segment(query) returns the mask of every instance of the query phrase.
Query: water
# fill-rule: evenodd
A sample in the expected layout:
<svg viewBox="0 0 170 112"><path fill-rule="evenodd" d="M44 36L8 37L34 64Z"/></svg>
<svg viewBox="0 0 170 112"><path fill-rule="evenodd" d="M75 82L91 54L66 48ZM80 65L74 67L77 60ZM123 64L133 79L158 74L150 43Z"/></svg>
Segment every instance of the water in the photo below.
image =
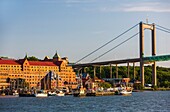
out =
<svg viewBox="0 0 170 112"><path fill-rule="evenodd" d="M54 96L56 97L41 98L29 97L9 98L0 98L0 112L153 112L157 111L166 112L170 112L170 91L154 91L156 92L150 91L152 92L135 92L130 96L116 96L118 95L110 96L90 97L82 97L82 98L70 96L60 97Z"/></svg>

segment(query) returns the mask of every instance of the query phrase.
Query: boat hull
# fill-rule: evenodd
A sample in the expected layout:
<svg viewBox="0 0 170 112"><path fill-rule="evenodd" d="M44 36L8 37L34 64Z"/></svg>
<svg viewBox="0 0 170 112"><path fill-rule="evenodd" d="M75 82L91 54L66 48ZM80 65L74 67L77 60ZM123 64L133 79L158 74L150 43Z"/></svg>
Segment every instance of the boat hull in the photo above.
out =
<svg viewBox="0 0 170 112"><path fill-rule="evenodd" d="M87 93L86 96L96 96L96 93Z"/></svg>
<svg viewBox="0 0 170 112"><path fill-rule="evenodd" d="M0 98L17 98L19 96L11 95L0 95Z"/></svg>
<svg viewBox="0 0 170 112"><path fill-rule="evenodd" d="M57 96L65 96L64 92L63 94L57 94Z"/></svg>
<svg viewBox="0 0 170 112"><path fill-rule="evenodd" d="M59 96L65 96L65 93L63 91L58 91L60 92L55 95Z"/></svg>
<svg viewBox="0 0 170 112"><path fill-rule="evenodd" d="M34 95L38 98L43 98L48 97L48 94L41 93L40 94L36 94Z"/></svg>
<svg viewBox="0 0 170 112"><path fill-rule="evenodd" d="M131 95L132 93L132 91L127 92L129 91L122 91L121 90L120 95Z"/></svg>
<svg viewBox="0 0 170 112"><path fill-rule="evenodd" d="M82 97L87 95L84 93L83 94L78 92L77 93L73 93L73 96L76 97Z"/></svg>
<svg viewBox="0 0 170 112"><path fill-rule="evenodd" d="M35 95L33 94L19 94L19 97L35 97Z"/></svg>

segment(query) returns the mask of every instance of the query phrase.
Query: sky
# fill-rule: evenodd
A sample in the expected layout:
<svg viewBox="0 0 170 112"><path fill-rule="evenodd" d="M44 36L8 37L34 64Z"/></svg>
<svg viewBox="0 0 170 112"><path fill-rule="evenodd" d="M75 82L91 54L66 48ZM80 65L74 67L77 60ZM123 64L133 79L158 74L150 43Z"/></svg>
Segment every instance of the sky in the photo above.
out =
<svg viewBox="0 0 170 112"><path fill-rule="evenodd" d="M34 56L42 59L46 56L52 58L56 51L62 57L67 57L71 62L75 62L94 50L98 48L104 44L122 33L141 21L146 22L150 24L154 23L170 29L170 1L168 0L0 0L0 56L5 56L17 59L22 58L27 54L30 56ZM113 50L95 61L101 61L139 57L139 36L136 36L124 44ZM82 62L89 62L98 56L112 48L138 32L139 30L139 25L129 32L103 48L92 55L81 61ZM170 34L156 30L157 38L157 55L170 54L170 43L169 45L170 38ZM151 44L150 31L146 30L145 33L145 56L151 56ZM166 65L170 64L170 63L166 62Z"/></svg>

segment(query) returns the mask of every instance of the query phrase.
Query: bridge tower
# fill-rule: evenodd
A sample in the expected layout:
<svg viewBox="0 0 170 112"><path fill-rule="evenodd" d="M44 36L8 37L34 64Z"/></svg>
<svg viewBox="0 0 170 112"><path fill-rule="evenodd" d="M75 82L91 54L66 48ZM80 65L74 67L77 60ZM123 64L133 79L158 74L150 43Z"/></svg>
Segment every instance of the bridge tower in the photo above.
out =
<svg viewBox="0 0 170 112"><path fill-rule="evenodd" d="M152 40L151 38L152 42L152 56L155 56L156 54L156 35L155 28L155 24L147 24L140 22L139 28L140 32L139 37L140 37L139 41L140 40L139 44L140 42L140 76L142 85L143 87L145 83L144 76L144 30L147 29L151 30L151 34ZM155 60L152 64L152 83L155 87L157 84L156 77L157 79L156 72L156 64Z"/></svg>

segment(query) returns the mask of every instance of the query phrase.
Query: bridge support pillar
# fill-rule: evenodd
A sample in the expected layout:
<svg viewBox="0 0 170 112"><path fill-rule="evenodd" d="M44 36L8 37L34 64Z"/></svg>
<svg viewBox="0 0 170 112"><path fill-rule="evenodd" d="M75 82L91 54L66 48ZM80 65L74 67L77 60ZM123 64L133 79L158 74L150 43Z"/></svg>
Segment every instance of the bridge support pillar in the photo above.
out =
<svg viewBox="0 0 170 112"><path fill-rule="evenodd" d="M135 68L135 63L133 63L133 78L136 79Z"/></svg>
<svg viewBox="0 0 170 112"><path fill-rule="evenodd" d="M152 56L155 56L156 54L156 38L155 25L153 24L145 24L141 22L140 23L139 27L140 31L140 74L142 86L144 86L144 59L143 61L144 55L144 29L148 29L152 31ZM152 66L152 79L153 77L152 82L155 87L157 85L156 78L156 64L154 61L154 64Z"/></svg>
<svg viewBox="0 0 170 112"><path fill-rule="evenodd" d="M153 23L152 37L152 56L155 56L156 54L156 35L155 26ZM157 86L157 81L156 68L156 62L154 62L152 66L152 84L155 86Z"/></svg>
<svg viewBox="0 0 170 112"><path fill-rule="evenodd" d="M127 77L130 78L129 71L129 61L127 64Z"/></svg>
<svg viewBox="0 0 170 112"><path fill-rule="evenodd" d="M96 76L96 66L94 66L94 79Z"/></svg>
<svg viewBox="0 0 170 112"><path fill-rule="evenodd" d="M112 78L112 64L110 64L110 78Z"/></svg>
<svg viewBox="0 0 170 112"><path fill-rule="evenodd" d="M116 78L118 78L118 65L116 63Z"/></svg>
<svg viewBox="0 0 170 112"><path fill-rule="evenodd" d="M144 78L144 66L143 62L140 62L140 73L141 83L144 88L145 81Z"/></svg>
<svg viewBox="0 0 170 112"><path fill-rule="evenodd" d="M153 86L157 86L157 79L156 68L156 64L155 61L153 65L152 63L152 82Z"/></svg>
<svg viewBox="0 0 170 112"><path fill-rule="evenodd" d="M102 66L100 66L100 78L103 78L101 77L102 71Z"/></svg>
<svg viewBox="0 0 170 112"><path fill-rule="evenodd" d="M142 86L144 86L144 82L145 84L144 79L144 64L143 60L144 54L144 28L145 30L144 25L141 21L139 27L140 33L140 40L139 38L140 42L139 41L140 45L140 78Z"/></svg>

